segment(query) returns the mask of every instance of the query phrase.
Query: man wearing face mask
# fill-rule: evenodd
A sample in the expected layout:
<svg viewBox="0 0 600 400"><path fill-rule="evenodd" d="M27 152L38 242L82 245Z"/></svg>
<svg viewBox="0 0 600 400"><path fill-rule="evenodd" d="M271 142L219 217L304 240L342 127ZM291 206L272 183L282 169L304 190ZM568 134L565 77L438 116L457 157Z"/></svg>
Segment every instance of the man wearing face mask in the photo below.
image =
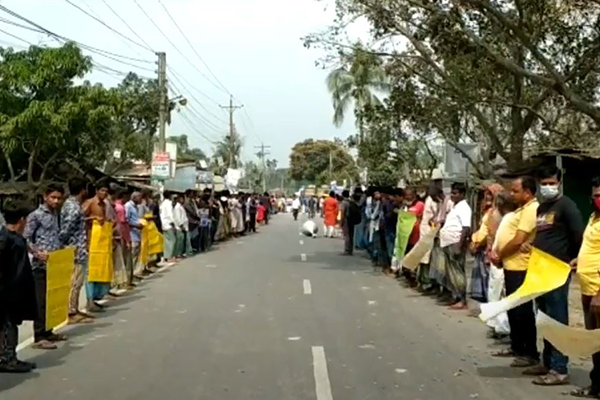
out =
<svg viewBox="0 0 600 400"><path fill-rule="evenodd" d="M537 210L536 233L533 246L567 263L576 259L581 245L584 228L580 211L572 200L560 194L560 188L562 173L556 166L548 166L540 169L537 174L540 191L540 204ZM532 383L545 386L568 384L568 358L561 353L548 342L544 340L543 362L524 371L524 374L538 376ZM568 325L568 293L570 278L564 285L540 297L536 301L538 309L562 324Z"/></svg>

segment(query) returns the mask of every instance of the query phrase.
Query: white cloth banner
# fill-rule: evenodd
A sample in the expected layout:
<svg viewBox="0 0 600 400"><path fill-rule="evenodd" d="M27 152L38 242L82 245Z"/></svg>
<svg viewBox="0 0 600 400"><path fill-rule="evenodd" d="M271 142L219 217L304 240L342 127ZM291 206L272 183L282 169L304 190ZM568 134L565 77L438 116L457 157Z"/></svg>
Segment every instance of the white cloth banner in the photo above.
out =
<svg viewBox="0 0 600 400"><path fill-rule="evenodd" d="M542 337L551 343L561 352L566 355L574 357L587 357L595 353L600 351L600 330L587 330L568 326L558 322L542 312L538 310L536 321L538 331Z"/></svg>
<svg viewBox="0 0 600 400"><path fill-rule="evenodd" d="M406 254L402 260L402 266L407 269L415 271L418 267L425 254L432 250L434 243L435 238L438 232L438 228L434 228L436 229L431 229L428 233L420 237L419 241L417 243L411 250L408 254Z"/></svg>

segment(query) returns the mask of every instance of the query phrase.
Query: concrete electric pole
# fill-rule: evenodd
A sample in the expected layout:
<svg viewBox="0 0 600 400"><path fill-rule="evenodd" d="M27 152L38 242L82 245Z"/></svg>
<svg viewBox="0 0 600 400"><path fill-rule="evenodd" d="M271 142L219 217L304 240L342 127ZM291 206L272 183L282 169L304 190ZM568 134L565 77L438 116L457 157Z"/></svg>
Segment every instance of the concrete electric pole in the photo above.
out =
<svg viewBox="0 0 600 400"><path fill-rule="evenodd" d="M166 129L168 106L167 108L168 96L166 73L166 52L157 52L158 60L158 80L159 90L161 94L159 106L159 151L164 152L166 151Z"/></svg>
<svg viewBox="0 0 600 400"><path fill-rule="evenodd" d="M229 106L220 106L221 108L226 109L229 113L229 133L228 137L229 147L229 168L233 168L233 159L234 155L232 150L235 142L235 131L233 119L233 115L236 109L241 109L244 105L234 106L233 101L233 97L234 96L230 95L230 101Z"/></svg>
<svg viewBox="0 0 600 400"><path fill-rule="evenodd" d="M261 146L255 146L256 149L259 149L259 153L257 154L261 160L263 165L263 192L267 191L266 187L267 177L266 156L270 154L268 150L270 149L270 146L265 146L264 143L261 143Z"/></svg>

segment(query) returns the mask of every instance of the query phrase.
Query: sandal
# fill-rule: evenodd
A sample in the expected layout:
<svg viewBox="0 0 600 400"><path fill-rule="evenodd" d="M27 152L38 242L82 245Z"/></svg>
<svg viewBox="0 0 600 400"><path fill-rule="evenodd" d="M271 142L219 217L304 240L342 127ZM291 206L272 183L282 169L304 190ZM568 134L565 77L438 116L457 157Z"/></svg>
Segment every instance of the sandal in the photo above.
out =
<svg viewBox="0 0 600 400"><path fill-rule="evenodd" d="M600 399L600 392L596 391L592 391L592 387L589 387L585 388L579 388L570 392L570 395L575 397L582 398L596 399Z"/></svg>
<svg viewBox="0 0 600 400"><path fill-rule="evenodd" d="M39 341L34 343L31 347L35 349L44 350L53 350L57 349L57 346L53 343L47 340L41 340Z"/></svg>
<svg viewBox="0 0 600 400"><path fill-rule="evenodd" d="M56 342L67 341L68 339L68 337L66 335L62 334L55 334L53 333L46 339L51 342Z"/></svg>
<svg viewBox="0 0 600 400"><path fill-rule="evenodd" d="M539 364L532 367L528 368L523 371L523 375L532 376L544 376L548 374L550 372L548 368L541 364Z"/></svg>
<svg viewBox="0 0 600 400"><path fill-rule="evenodd" d="M491 354L493 357L510 358L518 357L518 355L511 349L505 349L498 351Z"/></svg>
<svg viewBox="0 0 600 400"><path fill-rule="evenodd" d="M535 360L531 358L523 357L517 357L510 365L510 367L515 368L525 368L532 367L538 365L539 361Z"/></svg>
<svg viewBox="0 0 600 400"><path fill-rule="evenodd" d="M555 371L550 371L549 373L543 376L539 376L532 381L533 384L541 386L557 386L569 384L570 382L568 375L559 374Z"/></svg>

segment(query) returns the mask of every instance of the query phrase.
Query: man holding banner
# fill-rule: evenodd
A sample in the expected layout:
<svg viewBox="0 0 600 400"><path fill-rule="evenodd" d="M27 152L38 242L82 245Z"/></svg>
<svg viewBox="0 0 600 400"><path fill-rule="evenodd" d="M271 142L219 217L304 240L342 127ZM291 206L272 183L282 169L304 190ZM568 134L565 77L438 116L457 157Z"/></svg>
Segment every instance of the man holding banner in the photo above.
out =
<svg viewBox="0 0 600 400"><path fill-rule="evenodd" d="M49 253L60 249L59 207L64 194L64 189L57 185L49 185L44 193L44 202L28 216L23 236L27 241L32 257L32 265L38 309L37 317L34 322L34 343L32 347L37 349L50 350L58 348L54 342L67 340L64 335L55 334L46 327L47 265Z"/></svg>
<svg viewBox="0 0 600 400"><path fill-rule="evenodd" d="M471 208L465 199L466 191L466 186L461 183L454 183L452 186L451 198L453 205L440 232L440 246L443 252L449 284L449 290L452 292L454 303L449 307L454 310L463 310L468 308L466 297L467 282L465 266L467 245L470 234L472 212Z"/></svg>
<svg viewBox="0 0 600 400"><path fill-rule="evenodd" d="M524 176L514 180L511 185L511 196L514 202L518 207L502 231L497 233L497 252L490 253L490 260L494 265L504 267L504 272L506 296L510 296L522 285L526 277L530 256L530 252L520 250L525 243L532 243L535 232L538 203L535 197L537 188L535 179L529 176ZM536 342L535 316L532 301L527 302L507 311L510 327L511 349L494 353L498 357L516 357L510 366L514 367L530 367L536 365L539 359Z"/></svg>
<svg viewBox="0 0 600 400"><path fill-rule="evenodd" d="M537 210L536 234L533 243L534 247L566 263L576 259L581 245L583 232L583 224L581 214L574 202L569 198L560 194L560 188L562 173L556 166L541 168L538 172L538 178L541 203ZM523 374L538 376L532 383L539 385L548 386L568 384L568 358L555 348L549 341L544 340L543 363L525 370ZM539 310L555 320L565 325L569 324L568 311L568 291L571 279L567 279L563 285L537 298L536 303Z"/></svg>
<svg viewBox="0 0 600 400"><path fill-rule="evenodd" d="M600 216L600 177L597 177L592 180L592 198L593 212L584 233L582 244L577 260L572 261L572 265L576 265L577 276L581 287L581 298L584 315L585 328L588 330L595 330L600 329ZM593 367L590 373L591 386L575 390L571 394L577 397L588 398L600 398L600 351L592 355Z"/></svg>

